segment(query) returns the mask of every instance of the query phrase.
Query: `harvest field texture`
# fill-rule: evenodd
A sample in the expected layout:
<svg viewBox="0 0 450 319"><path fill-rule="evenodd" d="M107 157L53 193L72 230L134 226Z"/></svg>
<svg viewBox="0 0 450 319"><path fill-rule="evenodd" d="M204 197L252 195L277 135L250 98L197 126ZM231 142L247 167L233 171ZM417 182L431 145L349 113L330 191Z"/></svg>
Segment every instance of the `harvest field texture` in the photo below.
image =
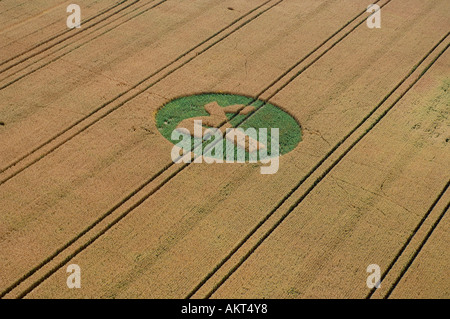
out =
<svg viewBox="0 0 450 319"><path fill-rule="evenodd" d="M259 298L450 298L450 1L444 0L162 0L0 0L0 298Z"/></svg>

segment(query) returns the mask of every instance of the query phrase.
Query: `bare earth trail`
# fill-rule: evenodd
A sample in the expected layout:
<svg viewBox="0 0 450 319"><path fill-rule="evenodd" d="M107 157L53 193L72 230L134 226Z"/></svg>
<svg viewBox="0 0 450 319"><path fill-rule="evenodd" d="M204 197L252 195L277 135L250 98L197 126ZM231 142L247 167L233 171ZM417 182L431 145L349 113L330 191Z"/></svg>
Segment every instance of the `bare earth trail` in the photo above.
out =
<svg viewBox="0 0 450 319"><path fill-rule="evenodd" d="M449 261L439 251L445 249L449 191L445 188L450 177L444 168L450 163L448 113L450 7L447 1L382 1L383 28L367 29L364 11L370 1L299 1L280 1L216 1L176 2L168 1L102 35L0 91L0 120L7 124L0 128L1 163L0 210L0 295L10 298L83 297L223 298L396 297L448 297L450 284L444 273ZM157 132L154 116L161 105L176 97L203 92L228 92L263 98L291 113L303 127L303 140L296 149L280 158L280 169L275 175L261 175L258 164L193 164L186 167L171 164L170 153L172 145ZM367 265L377 263L385 272L382 288L373 293L366 287ZM65 285L67 263L80 264L83 272L83 289L68 290ZM421 293L414 289L419 282Z"/></svg>

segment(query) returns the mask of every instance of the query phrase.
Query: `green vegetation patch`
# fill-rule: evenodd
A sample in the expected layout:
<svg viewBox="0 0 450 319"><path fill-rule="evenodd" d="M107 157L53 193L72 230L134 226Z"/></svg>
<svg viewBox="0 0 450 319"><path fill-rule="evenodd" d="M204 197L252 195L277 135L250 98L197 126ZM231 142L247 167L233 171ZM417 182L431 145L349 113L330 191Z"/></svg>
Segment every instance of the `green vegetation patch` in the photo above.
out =
<svg viewBox="0 0 450 319"><path fill-rule="evenodd" d="M267 128L267 141L268 157L271 157L271 128L279 128L279 151L280 155L285 154L293 150L301 140L302 136L301 128L297 121L289 114L278 107L260 100L256 100L250 97L230 94L210 93L182 97L172 100L163 106L158 112L156 116L156 124L158 129L163 136L173 144L177 144L180 140L171 140L172 133L181 121L185 119L210 115L203 107L211 102L215 102L222 107L233 105L250 105L255 107L256 110L247 115L228 113L226 114L230 124L234 127L239 127L243 129L254 128L258 133L260 128ZM191 149L198 155L201 147L198 147L196 152L194 146L201 143L199 138L191 137ZM204 141L202 146L203 151L211 144L216 143L212 137L210 141ZM223 158L224 154L211 154L212 157ZM223 139L223 149L226 150L226 139ZM237 147L235 147L235 159L237 155ZM246 151L246 161L249 155Z"/></svg>

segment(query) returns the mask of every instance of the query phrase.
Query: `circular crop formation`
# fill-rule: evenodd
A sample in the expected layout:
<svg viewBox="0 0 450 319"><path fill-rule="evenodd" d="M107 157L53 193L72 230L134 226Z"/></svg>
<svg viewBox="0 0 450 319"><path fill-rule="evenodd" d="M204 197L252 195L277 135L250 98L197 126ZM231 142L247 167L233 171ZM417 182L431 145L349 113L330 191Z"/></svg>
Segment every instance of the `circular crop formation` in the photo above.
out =
<svg viewBox="0 0 450 319"><path fill-rule="evenodd" d="M203 129L220 127L224 124L231 128L241 128L245 131L250 128L257 130L267 129L267 142L265 146L267 150L267 156L271 157L272 144L271 129L279 128L278 144L279 148L279 155L286 154L294 149L302 139L302 131L300 125L292 116L275 105L249 97L240 95L216 93L207 93L176 98L161 107L156 116L156 125L161 134L169 141L175 145L180 141L173 137L173 132L185 123L201 119ZM215 140L202 141L202 138L191 134L191 149L196 155L200 150L199 145L202 144L202 154ZM216 158L223 158L224 154L209 154ZM223 139L223 150L227 148L226 139ZM247 159L250 151L245 149Z"/></svg>

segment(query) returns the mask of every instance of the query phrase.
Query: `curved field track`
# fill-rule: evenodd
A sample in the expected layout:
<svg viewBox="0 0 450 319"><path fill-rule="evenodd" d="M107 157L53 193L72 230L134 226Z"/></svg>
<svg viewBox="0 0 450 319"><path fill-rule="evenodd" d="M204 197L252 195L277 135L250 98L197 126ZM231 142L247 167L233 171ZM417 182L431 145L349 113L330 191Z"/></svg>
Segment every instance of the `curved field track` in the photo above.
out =
<svg viewBox="0 0 450 319"><path fill-rule="evenodd" d="M446 0L159 0L78 1L82 14L82 28L67 29L67 1L2 1L0 10L0 298L450 298L450 220L448 214L450 198L450 2ZM204 93L236 94L257 102L250 113L240 113L246 105L228 117L235 127L263 120L267 105L277 105L301 125L301 143L280 158L276 174L261 174L262 163L174 163L171 156L173 146L158 129L155 115L169 100ZM82 267L82 289L69 289L66 283L70 263ZM374 2L381 7L381 28L368 28L366 8ZM367 287L368 265L380 266L380 289Z"/></svg>

